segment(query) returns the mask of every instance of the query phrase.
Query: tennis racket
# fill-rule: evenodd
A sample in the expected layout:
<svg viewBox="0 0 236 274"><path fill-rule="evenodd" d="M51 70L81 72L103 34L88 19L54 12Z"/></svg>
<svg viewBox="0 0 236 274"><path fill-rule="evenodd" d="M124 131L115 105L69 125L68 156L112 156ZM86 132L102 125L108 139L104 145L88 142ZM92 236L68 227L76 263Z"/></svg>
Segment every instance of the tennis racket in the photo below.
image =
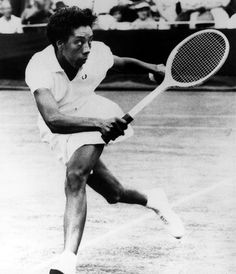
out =
<svg viewBox="0 0 236 274"><path fill-rule="evenodd" d="M211 29L207 29L195 33L187 37L174 48L167 59L165 76L163 82L153 91L146 96L123 117L122 117L128 124L132 122L134 118L139 112L156 98L159 94L172 87L192 87L200 84L207 80L219 70L226 60L229 52L229 42L225 35L220 31ZM102 135L103 140L108 144L111 139L107 135Z"/></svg>

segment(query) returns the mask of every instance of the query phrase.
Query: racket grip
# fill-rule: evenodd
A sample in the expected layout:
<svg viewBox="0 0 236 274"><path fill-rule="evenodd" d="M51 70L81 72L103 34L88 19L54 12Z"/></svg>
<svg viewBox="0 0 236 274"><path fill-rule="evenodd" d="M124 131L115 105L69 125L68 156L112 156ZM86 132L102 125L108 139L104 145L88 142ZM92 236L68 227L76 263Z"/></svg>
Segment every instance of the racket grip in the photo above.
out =
<svg viewBox="0 0 236 274"><path fill-rule="evenodd" d="M132 116L131 117L128 113L126 114L121 118L124 119L127 123L128 124L129 124L134 120Z"/></svg>
<svg viewBox="0 0 236 274"><path fill-rule="evenodd" d="M127 123L127 124L131 123L134 119L133 119L132 115L131 117L128 113L126 114L121 118L124 119ZM111 140L110 136L106 135L103 135L101 136L105 143L108 144Z"/></svg>

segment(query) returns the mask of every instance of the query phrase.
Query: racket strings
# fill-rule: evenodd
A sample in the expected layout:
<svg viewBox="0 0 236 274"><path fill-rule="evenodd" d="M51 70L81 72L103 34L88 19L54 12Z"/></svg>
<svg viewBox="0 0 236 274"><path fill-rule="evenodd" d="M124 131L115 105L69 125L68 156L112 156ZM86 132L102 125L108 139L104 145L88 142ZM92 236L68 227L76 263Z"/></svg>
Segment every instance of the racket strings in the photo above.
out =
<svg viewBox="0 0 236 274"><path fill-rule="evenodd" d="M184 51L181 48L181 53L185 56L181 56L181 69L180 66L176 71L178 75L179 81L189 82L196 81L196 76L200 79L205 76L213 70L218 64L221 59L221 56L223 56L224 52L220 43L219 47L219 43L215 38L212 44L208 42L207 47L205 40L198 36L194 39L190 40L188 44L185 46ZM218 52L215 52L215 41L217 45ZM186 52L186 49L190 51L191 55L191 59L189 56L189 52ZM217 54L220 58L215 58ZM201 66L198 65L201 64ZM180 72L179 69L180 68Z"/></svg>
<svg viewBox="0 0 236 274"><path fill-rule="evenodd" d="M181 58L180 57L180 53L183 55L180 60L181 62L181 67L174 71L178 74L179 81L196 81L196 76L202 78L202 74L203 75L207 74L212 71L212 68L216 67L221 59L221 58L215 59L217 58L211 58L215 56L216 52L212 50L212 43L208 43L206 48L206 42L200 35L191 40L187 44L183 46L177 57ZM214 41L217 45L220 51L220 57L224 53L224 49L222 52L222 46L215 38ZM195 61L201 62L202 66L201 66ZM189 57L189 52L191 53L191 60ZM188 53L186 49L189 51Z"/></svg>
<svg viewBox="0 0 236 274"><path fill-rule="evenodd" d="M194 37L181 46L175 56L171 66L171 74L173 79L178 82L185 83L189 83L197 81L203 78L208 76L218 66L225 54L226 48L226 43L223 37L216 33L207 32L198 35Z"/></svg>
<svg viewBox="0 0 236 274"><path fill-rule="evenodd" d="M206 41L200 37L195 37L195 39L190 40L188 44L181 48L181 68L178 64L178 70L174 70L178 73L178 80L184 82L192 82L202 78L212 71L218 64L221 59L221 56L223 56L224 50L222 52L222 47L217 41L217 46L218 52L215 52L215 44L211 42L207 41L207 47L206 45ZM189 57L189 51L192 54ZM219 56L219 59L214 57ZM217 40L212 41L216 42ZM198 65L201 64L201 66Z"/></svg>
<svg viewBox="0 0 236 274"><path fill-rule="evenodd" d="M195 54L192 54L191 59L187 59L186 57L189 56L184 53L184 58L181 59L181 69L179 72L179 66L177 71L175 72L178 73L178 77L184 82L192 82L198 80L196 77L198 75L199 79L203 77L201 76L207 74L212 71L212 67L216 67L221 59L217 59L211 57L214 53L210 44L205 50L204 48L204 53L201 49L200 53L199 50L200 49L205 46L204 42L198 38L198 46L197 51L195 47L196 45L196 41L191 41L193 45L188 45L191 50L195 52ZM197 59L199 63L197 63L196 62ZM202 64L201 66L198 64L200 63ZM207 66L204 64L207 63Z"/></svg>

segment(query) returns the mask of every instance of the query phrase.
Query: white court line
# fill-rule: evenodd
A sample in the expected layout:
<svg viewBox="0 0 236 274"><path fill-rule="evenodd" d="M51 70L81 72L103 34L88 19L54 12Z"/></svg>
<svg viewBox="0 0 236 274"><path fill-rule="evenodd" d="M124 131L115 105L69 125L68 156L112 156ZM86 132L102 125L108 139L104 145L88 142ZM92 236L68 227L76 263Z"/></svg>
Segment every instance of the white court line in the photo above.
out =
<svg viewBox="0 0 236 274"><path fill-rule="evenodd" d="M95 246L106 240L111 237L115 236L121 232L126 231L131 227L132 227L137 224L143 222L151 217L153 217L153 213L151 210L150 212L126 224L122 225L111 231L84 244L80 246L80 251L92 246ZM196 198L207 194L213 191L219 187L222 187L226 185L233 184L233 180L232 182L227 182L223 181L206 188L191 195L189 195L178 200L172 203L172 207L175 207L187 202L188 202ZM33 268L30 269L30 271L24 271L24 273L34 273L42 270L49 267L55 260L55 258L50 259L46 262L39 264Z"/></svg>
<svg viewBox="0 0 236 274"><path fill-rule="evenodd" d="M219 114L211 115L189 114L188 115L184 114L141 114L137 117L142 118L173 118L188 118L192 119L199 118L227 118L234 119L236 118L236 114L232 115L223 115Z"/></svg>
<svg viewBox="0 0 236 274"><path fill-rule="evenodd" d="M235 130L236 128L234 127L211 127L207 126L203 127L189 126L161 126L157 124L155 126L155 124L153 125L133 125L133 128L138 129L155 129L153 128L160 129L167 129L190 130Z"/></svg>

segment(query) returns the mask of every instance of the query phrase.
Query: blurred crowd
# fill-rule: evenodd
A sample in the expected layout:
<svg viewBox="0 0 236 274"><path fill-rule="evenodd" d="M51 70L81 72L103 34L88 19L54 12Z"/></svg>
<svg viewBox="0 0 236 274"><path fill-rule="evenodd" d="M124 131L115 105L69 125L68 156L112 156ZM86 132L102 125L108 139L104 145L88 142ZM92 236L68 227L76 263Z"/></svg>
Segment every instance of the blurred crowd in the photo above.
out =
<svg viewBox="0 0 236 274"><path fill-rule="evenodd" d="M67 6L77 6L81 8L87 8L92 9L97 16L97 21L94 27L96 29L108 30L111 29L125 30L136 29L169 29L176 26L185 25L189 28L196 28L197 26L205 24L217 28L236 28L236 0L156 0L131 0L50 0L26 0L24 9L20 17L15 16L12 11L12 0L0 0L0 33L23 33L23 27L38 24L46 24L52 14L58 10Z"/></svg>

